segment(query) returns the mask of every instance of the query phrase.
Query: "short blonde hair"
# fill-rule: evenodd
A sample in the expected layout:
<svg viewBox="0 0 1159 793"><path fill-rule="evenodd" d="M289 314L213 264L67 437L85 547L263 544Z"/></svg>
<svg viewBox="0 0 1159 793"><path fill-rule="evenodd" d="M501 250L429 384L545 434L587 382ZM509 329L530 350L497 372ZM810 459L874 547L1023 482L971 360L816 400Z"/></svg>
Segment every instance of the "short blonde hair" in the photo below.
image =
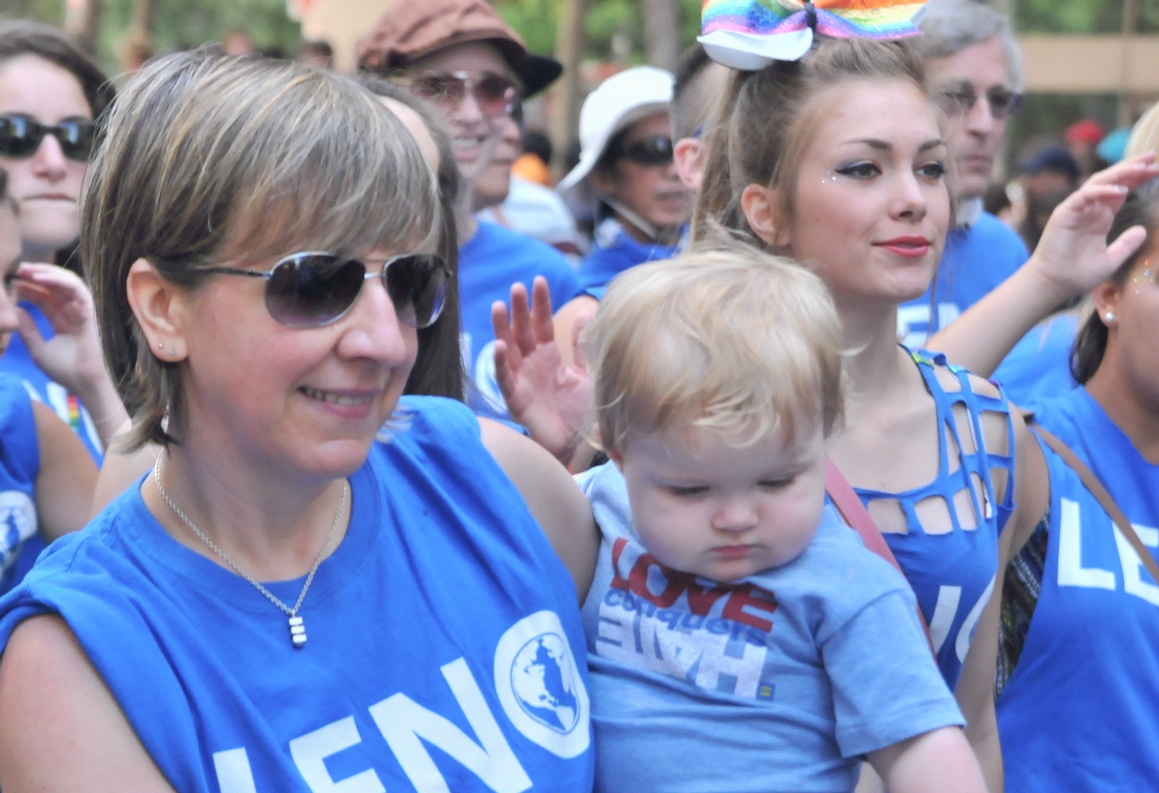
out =
<svg viewBox="0 0 1159 793"><path fill-rule="evenodd" d="M227 256L238 262L256 261L301 250L323 250L358 256L379 247L396 249L422 244L441 223L437 185L412 136L374 96L349 78L292 62L225 56L211 48L159 58L140 70L111 106L102 124L83 196L81 254L94 295L105 359L135 427L124 445L131 450L147 442L166 444L174 440L163 430L163 418L181 415L180 366L162 362L152 354L127 301L126 282L131 265L141 257L152 263L167 282L195 290L206 276L202 269Z"/></svg>
<svg viewBox="0 0 1159 793"><path fill-rule="evenodd" d="M619 450L633 436L662 432L683 421L720 433L732 444L742 446L757 442L770 431L780 430L791 443L798 428L818 422L827 436L843 415L840 319L825 284L815 275L791 261L735 242L687 253L675 259L636 266L613 280L593 322L581 338L595 381L595 403L602 446Z"/></svg>

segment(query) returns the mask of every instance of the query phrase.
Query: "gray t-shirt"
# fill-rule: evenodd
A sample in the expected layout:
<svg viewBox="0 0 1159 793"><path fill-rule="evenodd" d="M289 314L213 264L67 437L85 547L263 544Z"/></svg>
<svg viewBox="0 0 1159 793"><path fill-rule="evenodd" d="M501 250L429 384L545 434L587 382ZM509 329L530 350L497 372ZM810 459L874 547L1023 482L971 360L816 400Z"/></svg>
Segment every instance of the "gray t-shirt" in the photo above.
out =
<svg viewBox="0 0 1159 793"><path fill-rule="evenodd" d="M916 615L916 602L908 583L893 567L869 551L828 505L814 540L800 556L784 565L728 585L663 568L640 543L633 526L625 484L620 472L610 462L577 478L592 505L603 536L595 579L583 608L597 753L596 791L728 793L732 791L852 791L862 755L932 730L965 722L938 670Z"/></svg>

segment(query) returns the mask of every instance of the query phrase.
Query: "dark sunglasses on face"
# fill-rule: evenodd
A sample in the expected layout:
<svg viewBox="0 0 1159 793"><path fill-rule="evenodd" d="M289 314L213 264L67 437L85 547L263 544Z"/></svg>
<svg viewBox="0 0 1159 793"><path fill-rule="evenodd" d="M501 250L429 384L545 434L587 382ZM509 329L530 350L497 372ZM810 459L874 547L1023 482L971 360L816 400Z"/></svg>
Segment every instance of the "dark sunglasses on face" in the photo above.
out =
<svg viewBox="0 0 1159 793"><path fill-rule="evenodd" d="M979 98L973 86L967 83L953 88L936 91L934 98L939 107L950 117L962 117L972 110ZM996 119L1004 119L1017 114L1021 107L1024 95L995 85L986 91L985 98L989 105L991 115Z"/></svg>
<svg viewBox="0 0 1159 793"><path fill-rule="evenodd" d="M86 162L91 154L94 137L94 123L86 120L67 120L52 126L45 125L24 116L0 116L0 156L12 158L25 158L33 156L37 151L46 135L51 135L56 138L65 157L78 162Z"/></svg>
<svg viewBox="0 0 1159 793"><path fill-rule="evenodd" d="M396 81L420 97L448 109L453 109L462 104L468 92L472 95L482 114L492 118L512 113L518 96L518 87L514 81L502 74L490 72L473 73L461 71L449 72L419 72L400 76Z"/></svg>
<svg viewBox="0 0 1159 793"><path fill-rule="evenodd" d="M613 157L617 160L626 160L642 166L656 166L665 165L673 161L673 145L671 139L666 136L654 136L623 145Z"/></svg>
<svg viewBox="0 0 1159 793"><path fill-rule="evenodd" d="M434 254L405 254L373 262L382 264L382 270L371 270L361 261L326 252L300 252L280 259L269 272L220 266L203 268L203 272L265 278L265 303L270 316L280 324L293 328L313 328L325 326L342 318L353 306L365 280L381 277L400 322L415 328L426 328L437 320L444 306L450 274L442 258Z"/></svg>

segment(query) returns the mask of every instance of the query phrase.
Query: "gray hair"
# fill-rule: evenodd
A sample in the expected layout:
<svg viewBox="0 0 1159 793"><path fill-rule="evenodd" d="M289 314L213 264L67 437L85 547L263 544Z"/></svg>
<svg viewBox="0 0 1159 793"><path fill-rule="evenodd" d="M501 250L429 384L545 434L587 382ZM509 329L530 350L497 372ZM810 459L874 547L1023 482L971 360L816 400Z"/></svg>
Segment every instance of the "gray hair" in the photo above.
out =
<svg viewBox="0 0 1159 793"><path fill-rule="evenodd" d="M349 78L292 62L229 57L207 48L162 58L145 65L117 98L104 119L82 199L82 257L93 292L105 359L135 427L125 444L130 451L147 442L166 444L174 440L163 428L164 417L180 418L183 406L179 367L154 357L127 301L126 282L132 263L144 257L169 283L192 291L207 277L204 268L228 258L244 264L304 249L357 255L379 247L400 248L424 242L441 223L436 183L412 136L376 98Z"/></svg>
<svg viewBox="0 0 1159 793"><path fill-rule="evenodd" d="M1021 92L1023 85L1022 56L1008 18L979 0L930 0L918 25L923 34L910 40L923 60L951 56L973 45L998 36L1005 51L1012 87Z"/></svg>

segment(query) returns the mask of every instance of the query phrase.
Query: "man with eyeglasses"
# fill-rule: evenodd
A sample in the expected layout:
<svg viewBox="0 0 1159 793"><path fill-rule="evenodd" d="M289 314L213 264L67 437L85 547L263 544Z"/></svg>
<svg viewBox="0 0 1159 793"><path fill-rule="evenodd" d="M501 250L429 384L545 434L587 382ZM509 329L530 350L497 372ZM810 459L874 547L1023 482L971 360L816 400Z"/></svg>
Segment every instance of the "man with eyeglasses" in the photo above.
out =
<svg viewBox="0 0 1159 793"><path fill-rule="evenodd" d="M479 415L503 419L509 417L494 374L494 334L490 317L491 302L508 300L512 283L522 282L530 292L535 276L546 277L555 303L562 306L579 291L575 273L563 255L549 245L496 224L476 222L470 208L475 181L488 169L517 103L550 85L563 71L558 61L529 54L520 37L503 21L487 0L398 0L359 44L359 68L380 73L433 105L446 120L461 178L456 223L460 243L458 276L464 365L473 382L467 401Z"/></svg>
<svg viewBox="0 0 1159 793"><path fill-rule="evenodd" d="M935 309L931 317L931 293L899 307L899 332L909 346L922 346L928 335L947 325L1021 266L1028 259L1028 251L1018 235L994 216L983 211L982 200L1010 117L1018 111L1021 103L1021 57L1007 18L977 0L930 0L920 26L923 35L912 40L925 62L930 96L946 115L949 148L956 167L956 225L949 233L937 275L931 287Z"/></svg>

